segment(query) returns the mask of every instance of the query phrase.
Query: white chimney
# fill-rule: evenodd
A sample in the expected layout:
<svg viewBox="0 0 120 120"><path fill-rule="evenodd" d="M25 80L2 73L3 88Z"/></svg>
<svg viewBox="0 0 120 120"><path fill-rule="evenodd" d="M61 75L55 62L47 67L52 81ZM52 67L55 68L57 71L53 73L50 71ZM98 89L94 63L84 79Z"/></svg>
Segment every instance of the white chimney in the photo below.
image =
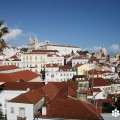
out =
<svg viewBox="0 0 120 120"><path fill-rule="evenodd" d="M47 107L43 106L42 109L42 115L46 115L47 113Z"/></svg>
<svg viewBox="0 0 120 120"><path fill-rule="evenodd" d="M45 85L48 84L48 81L45 81Z"/></svg>
<svg viewBox="0 0 120 120"><path fill-rule="evenodd" d="M30 88L27 88L27 91L30 91Z"/></svg>

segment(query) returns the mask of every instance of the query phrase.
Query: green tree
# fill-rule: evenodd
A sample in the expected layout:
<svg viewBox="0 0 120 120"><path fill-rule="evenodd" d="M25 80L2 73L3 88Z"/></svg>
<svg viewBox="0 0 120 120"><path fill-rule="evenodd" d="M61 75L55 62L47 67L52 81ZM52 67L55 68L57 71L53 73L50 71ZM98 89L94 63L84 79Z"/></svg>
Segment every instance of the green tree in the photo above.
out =
<svg viewBox="0 0 120 120"><path fill-rule="evenodd" d="M23 47L22 49L21 47L21 51L26 52L28 51L28 48Z"/></svg>
<svg viewBox="0 0 120 120"><path fill-rule="evenodd" d="M80 55L87 55L85 54L90 53L86 50L84 51L78 51L76 52Z"/></svg>
<svg viewBox="0 0 120 120"><path fill-rule="evenodd" d="M7 34L8 32L9 34L9 31L7 27L4 27L4 21L2 20L0 20L0 51L1 53L3 49L6 45L6 42L2 39L3 35Z"/></svg>

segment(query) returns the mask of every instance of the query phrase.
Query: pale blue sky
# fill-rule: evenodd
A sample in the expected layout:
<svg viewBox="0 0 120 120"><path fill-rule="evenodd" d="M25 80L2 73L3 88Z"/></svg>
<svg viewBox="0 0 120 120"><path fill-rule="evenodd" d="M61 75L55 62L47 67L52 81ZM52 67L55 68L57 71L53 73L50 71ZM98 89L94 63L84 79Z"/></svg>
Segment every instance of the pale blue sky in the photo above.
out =
<svg viewBox="0 0 120 120"><path fill-rule="evenodd" d="M117 53L120 49L120 0L5 0L0 2L1 3L0 8L0 19L4 20L7 24L8 27L12 29L12 30L17 29L17 31L14 31L12 35L16 34L20 35L23 34L15 40L13 40L9 41L9 44L18 46L19 45L26 45L30 35L37 35L37 36L40 42L41 41L48 40L54 43L69 45L79 46L81 48L96 48L104 44L107 48L112 49L117 49ZM18 30L23 30L21 34L21 31Z"/></svg>

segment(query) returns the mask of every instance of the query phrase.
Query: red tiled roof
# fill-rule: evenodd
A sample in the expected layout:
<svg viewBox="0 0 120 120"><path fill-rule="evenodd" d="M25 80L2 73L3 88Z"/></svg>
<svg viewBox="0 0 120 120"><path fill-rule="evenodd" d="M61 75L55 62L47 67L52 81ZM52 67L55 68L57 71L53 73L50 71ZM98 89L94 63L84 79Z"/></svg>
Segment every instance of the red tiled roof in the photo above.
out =
<svg viewBox="0 0 120 120"><path fill-rule="evenodd" d="M97 99L94 101L96 101L98 106L101 107L103 107L103 103L111 103L113 105L114 104L114 100L112 99Z"/></svg>
<svg viewBox="0 0 120 120"><path fill-rule="evenodd" d="M92 96L92 91L90 90L80 90L81 93L87 93L88 96Z"/></svg>
<svg viewBox="0 0 120 120"><path fill-rule="evenodd" d="M46 64L46 68L58 67L58 64Z"/></svg>
<svg viewBox="0 0 120 120"><path fill-rule="evenodd" d="M59 70L68 70L69 68L69 70L73 68L67 65L63 65L65 66L59 66Z"/></svg>
<svg viewBox="0 0 120 120"><path fill-rule="evenodd" d="M0 82L16 82L22 80L26 81L30 81L35 78L39 77L39 74L37 74L29 70L22 70L24 71L20 71L11 73L0 73Z"/></svg>
<svg viewBox="0 0 120 120"><path fill-rule="evenodd" d="M57 99L55 100L51 103L48 105L47 110L47 117L53 118L57 118L72 119L77 119L88 120L88 119L92 120L96 120L100 118L100 112L97 111L99 110L97 110L88 103L83 102L83 101L71 99Z"/></svg>
<svg viewBox="0 0 120 120"><path fill-rule="evenodd" d="M47 54L48 57L55 57L53 56L57 57L61 57L59 55L53 54Z"/></svg>
<svg viewBox="0 0 120 120"><path fill-rule="evenodd" d="M32 52L58 52L58 50L32 50Z"/></svg>
<svg viewBox="0 0 120 120"><path fill-rule="evenodd" d="M71 59L89 59L84 56L76 56Z"/></svg>
<svg viewBox="0 0 120 120"><path fill-rule="evenodd" d="M21 59L13 59L15 60L11 60L14 61L21 61Z"/></svg>
<svg viewBox="0 0 120 120"><path fill-rule="evenodd" d="M77 96L77 94L76 90L72 89L69 85L68 88L68 96L75 97L76 99Z"/></svg>
<svg viewBox="0 0 120 120"><path fill-rule="evenodd" d="M10 58L16 59L19 58L15 55L11 56Z"/></svg>
<svg viewBox="0 0 120 120"><path fill-rule="evenodd" d="M106 80L102 78L90 78L90 84L94 86L110 86L111 85L110 82L109 82Z"/></svg>
<svg viewBox="0 0 120 120"><path fill-rule="evenodd" d="M1 85L0 86L0 90L25 90L29 89L30 90L34 90L39 89L44 86L44 83L42 82L7 82Z"/></svg>
<svg viewBox="0 0 120 120"><path fill-rule="evenodd" d="M33 91L30 91L24 94L22 94L10 100L9 102L21 103L34 104L38 103L41 99L43 96L44 95L36 90L31 90Z"/></svg>
<svg viewBox="0 0 120 120"><path fill-rule="evenodd" d="M20 68L14 65L7 65L5 66L0 66L0 71L10 70Z"/></svg>
<svg viewBox="0 0 120 120"><path fill-rule="evenodd" d="M67 94L67 84L60 82L51 82L49 83L43 87L42 86L42 91L46 94L45 98L46 102L49 102L56 98L66 98Z"/></svg>
<svg viewBox="0 0 120 120"><path fill-rule="evenodd" d="M103 74L105 72L103 71L91 70L90 71L89 69L88 74Z"/></svg>
<svg viewBox="0 0 120 120"><path fill-rule="evenodd" d="M77 64L73 67L79 67L83 65L84 64Z"/></svg>
<svg viewBox="0 0 120 120"><path fill-rule="evenodd" d="M102 92L100 88L93 88L92 91L95 92Z"/></svg>
<svg viewBox="0 0 120 120"><path fill-rule="evenodd" d="M76 91L77 87L76 87L78 83L74 82L68 84L67 82L51 82L43 86L39 89L35 88L37 89L36 92L28 92L29 94L26 93L19 96L11 100L11 102L24 103L33 103L31 102L35 103L36 102L30 100L34 98L31 97L35 97L35 96L31 94L35 94L34 93L39 95L38 92L39 94L40 92L40 96L44 96L45 98L45 104L46 102L49 103L56 99L67 99L68 95L73 96L71 97L76 97Z"/></svg>

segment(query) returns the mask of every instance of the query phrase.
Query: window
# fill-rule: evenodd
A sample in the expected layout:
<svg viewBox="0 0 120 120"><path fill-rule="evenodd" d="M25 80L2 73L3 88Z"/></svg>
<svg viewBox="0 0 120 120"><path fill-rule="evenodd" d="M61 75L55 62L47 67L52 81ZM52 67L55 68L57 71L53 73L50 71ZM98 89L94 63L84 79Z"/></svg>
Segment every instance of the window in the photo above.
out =
<svg viewBox="0 0 120 120"><path fill-rule="evenodd" d="M10 112L13 113L14 113L14 109L15 108L11 107Z"/></svg>
<svg viewBox="0 0 120 120"><path fill-rule="evenodd" d="M37 69L36 71L35 69L35 73L38 73Z"/></svg>
<svg viewBox="0 0 120 120"><path fill-rule="evenodd" d="M35 60L37 61L37 56L35 56Z"/></svg>
<svg viewBox="0 0 120 120"><path fill-rule="evenodd" d="M5 99L5 104L4 105L6 109L6 106L8 99Z"/></svg>
<svg viewBox="0 0 120 120"><path fill-rule="evenodd" d="M52 74L51 77L54 77L54 74Z"/></svg>
<svg viewBox="0 0 120 120"><path fill-rule="evenodd" d="M25 59L25 57L23 57L23 62Z"/></svg>
<svg viewBox="0 0 120 120"><path fill-rule="evenodd" d="M31 62L32 58L30 55L30 60Z"/></svg>
<svg viewBox="0 0 120 120"><path fill-rule="evenodd" d="M24 118L25 116L25 108L19 108L19 117L20 117Z"/></svg>

